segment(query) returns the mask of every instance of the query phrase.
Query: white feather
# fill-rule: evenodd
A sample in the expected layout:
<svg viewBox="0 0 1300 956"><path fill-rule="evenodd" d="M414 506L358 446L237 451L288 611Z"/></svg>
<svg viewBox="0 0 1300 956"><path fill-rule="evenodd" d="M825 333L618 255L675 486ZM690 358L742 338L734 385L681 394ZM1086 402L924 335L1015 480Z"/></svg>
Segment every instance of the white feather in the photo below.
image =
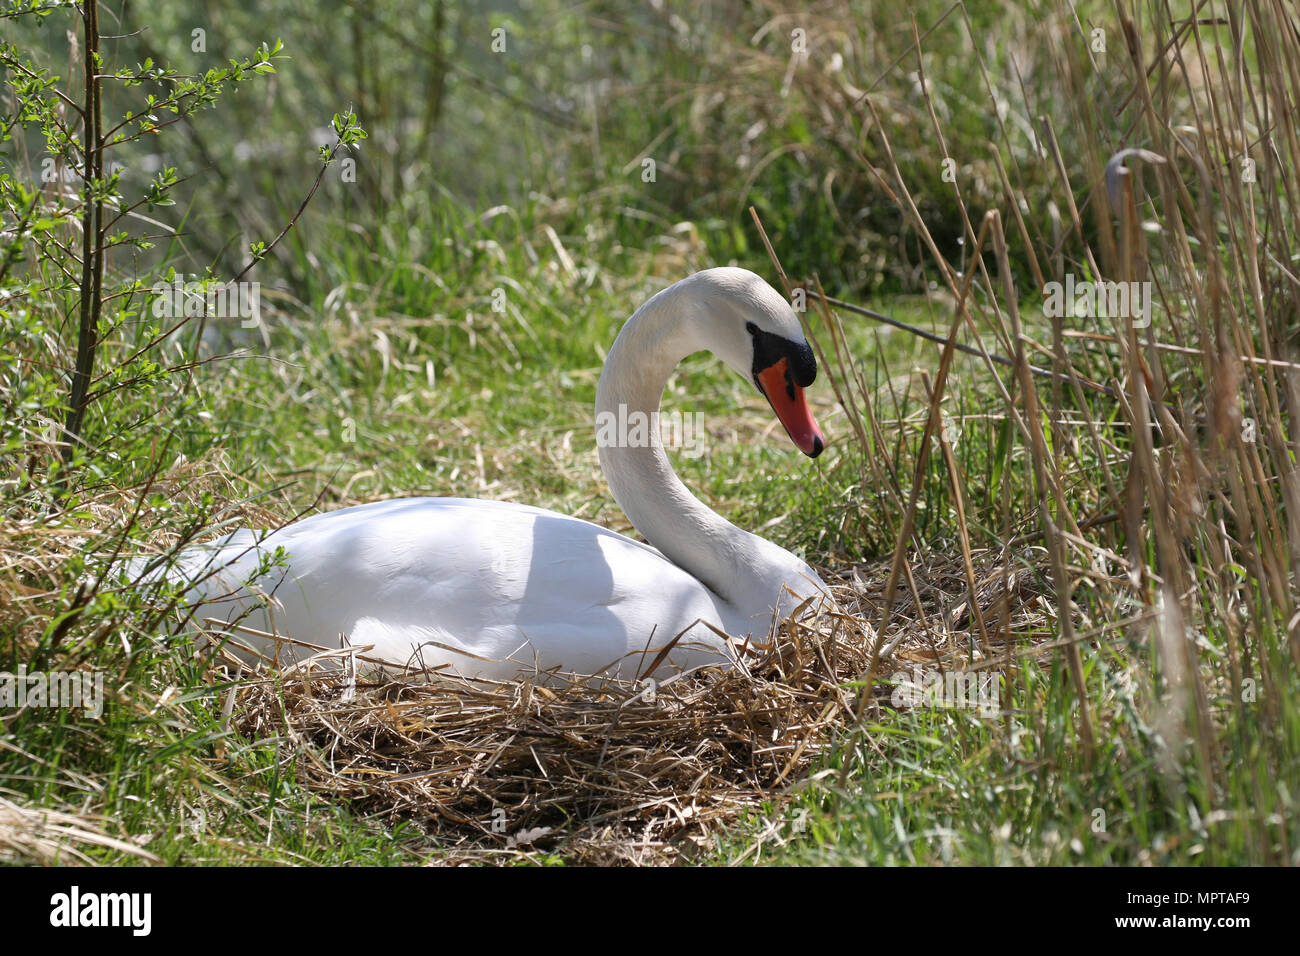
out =
<svg viewBox="0 0 1300 956"><path fill-rule="evenodd" d="M172 575L192 583L199 618L238 624L233 638L283 662L311 655L308 645L370 647L367 656L469 676L507 679L542 670L634 678L644 674L666 646L673 645L655 675L734 661L734 649L722 635L766 637L773 618L802 598L826 592L809 566L786 550L733 526L693 497L677 479L661 446L648 447L601 447L601 461L615 496L641 531L663 551L580 519L520 504L460 498L412 498L373 503L320 514L265 535L245 531L183 553ZM657 409L667 377L683 356L706 347L746 375L747 321L802 343L802 332L787 303L757 276L739 269L716 269L690 277L654 297L630 319L610 353L598 392L598 411L626 403L647 413ZM301 644L282 643L259 635L286 635Z"/></svg>

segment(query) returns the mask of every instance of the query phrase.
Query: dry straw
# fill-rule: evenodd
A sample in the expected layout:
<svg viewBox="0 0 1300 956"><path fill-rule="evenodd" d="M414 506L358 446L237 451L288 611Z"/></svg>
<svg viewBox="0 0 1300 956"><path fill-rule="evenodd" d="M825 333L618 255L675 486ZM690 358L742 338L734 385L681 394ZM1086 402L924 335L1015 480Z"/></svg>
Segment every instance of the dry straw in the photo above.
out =
<svg viewBox="0 0 1300 956"><path fill-rule="evenodd" d="M755 829L757 843L797 839L801 830L787 806L817 764L863 719L890 705L891 686L882 682L862 714L855 680L869 668L871 624L881 608L883 567L863 567L831 580L839 608L807 607L780 624L779 631L747 646L742 669L691 674L658 682L605 682L600 686L554 674L518 683L432 679L426 674L366 674L366 666L339 668L338 657L364 650L323 652L288 672L241 680L235 693L233 728L246 739L284 739L284 756L302 782L387 823L411 820L434 838L439 864L561 854L568 862L654 864L692 857L746 819L768 821ZM912 589L895 606L885 652L901 666L971 669L969 590L961 563L929 561L915 564ZM976 593L982 613L994 619L1008 605L1018 614L1017 630L1029 620L1045 621L1032 575L989 566ZM1000 649L979 647L977 662L1000 663ZM228 658L218 668L239 666Z"/></svg>

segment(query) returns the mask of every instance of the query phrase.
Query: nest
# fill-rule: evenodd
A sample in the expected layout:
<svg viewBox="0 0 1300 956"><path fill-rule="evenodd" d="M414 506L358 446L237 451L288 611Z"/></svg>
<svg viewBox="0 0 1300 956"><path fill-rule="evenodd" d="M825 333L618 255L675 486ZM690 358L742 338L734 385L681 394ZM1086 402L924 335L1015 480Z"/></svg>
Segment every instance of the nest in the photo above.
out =
<svg viewBox="0 0 1300 956"><path fill-rule="evenodd" d="M817 763L868 711L889 705L889 685L860 694L872 660L872 598L880 589L853 570L834 584L839 610L807 609L786 619L763 643L751 645L741 668L687 674L658 683L576 680L566 683L464 681L382 673L359 678L355 667L338 668L337 658L355 651L332 651L274 675L238 681L231 710L235 730L251 739L281 738L299 781L386 823L410 821L429 834L439 863L499 862L559 855L568 862L590 864L660 864L684 860L714 847L739 821L765 819L759 840L784 840L795 822L787 807ZM907 597L890 622L900 639L879 641L905 654L910 646L936 654L934 635L922 635L907 607L918 596L938 614L969 595L927 586ZM947 641L955 654L969 655L969 643L953 632ZM1006 597L989 591L979 597L991 609ZM951 574L935 574L935 580L956 584Z"/></svg>

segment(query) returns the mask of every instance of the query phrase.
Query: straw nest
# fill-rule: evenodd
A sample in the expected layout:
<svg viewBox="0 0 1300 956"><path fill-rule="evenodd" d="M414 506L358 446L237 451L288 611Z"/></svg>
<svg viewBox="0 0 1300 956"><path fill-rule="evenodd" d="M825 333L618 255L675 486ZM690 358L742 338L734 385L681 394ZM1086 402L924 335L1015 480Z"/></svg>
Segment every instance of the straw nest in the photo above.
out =
<svg viewBox="0 0 1300 956"><path fill-rule="evenodd" d="M890 704L891 685L880 682L863 695L874 643L895 661L926 661L931 667L957 654L968 668L972 651L967 581L960 566L944 562L910 567L910 585L898 592L889 630L878 643L872 635L888 568L860 568L832 581L840 609L804 608L746 650L743 669L692 674L658 683L563 681L506 683L436 679L424 675L368 673L361 649L327 652L278 674L242 676L227 703L235 730L251 739L278 738L300 781L385 822L411 821L432 837L437 862L536 860L555 853L569 862L655 864L687 859L716 845L727 830L748 817L760 842L792 836L787 804L821 757L854 726ZM993 568L975 590L987 618L1014 605L1025 610L1038 599L1031 577ZM897 667L882 660L874 676L886 676ZM977 656L997 659L1002 651L979 647Z"/></svg>

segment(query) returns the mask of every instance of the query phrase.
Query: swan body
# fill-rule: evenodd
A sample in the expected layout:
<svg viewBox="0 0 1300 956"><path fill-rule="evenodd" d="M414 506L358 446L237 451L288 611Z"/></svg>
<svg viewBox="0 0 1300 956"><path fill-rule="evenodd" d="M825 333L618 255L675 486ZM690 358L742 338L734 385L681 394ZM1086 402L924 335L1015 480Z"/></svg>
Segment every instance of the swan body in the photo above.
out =
<svg viewBox="0 0 1300 956"><path fill-rule="evenodd" d="M311 645L337 647L340 632L355 646L374 645L366 656L480 676L505 676L557 663L571 673L638 675L670 639L685 631L672 658L679 667L727 661L713 627L733 635L766 630L766 620L749 620L653 548L582 519L520 504L459 498L409 498L362 505L309 517L256 542L242 535L191 556L190 570L214 572L203 588L210 597L202 612L208 620L237 621L246 627L235 639L249 645L248 629L285 634ZM262 607L246 593L243 583L251 578L274 599ZM312 653L310 648L282 643L278 656L283 662ZM289 556L285 567L275 567L272 555L278 546ZM258 577L259 565L271 566Z"/></svg>
<svg viewBox="0 0 1300 956"><path fill-rule="evenodd" d="M815 374L815 361L789 304L756 274L727 267L696 273L652 297L626 323L608 356L596 393L600 461L618 504L654 547L581 519L525 505L480 499L410 498L377 502L316 515L265 534L245 531L181 552L170 575L189 584L188 599L205 623L228 623L233 646L282 663L309 656L315 648L366 647L365 657L468 677L507 679L575 674L634 678L734 661L734 645L724 637L766 639L773 621L809 597L829 599L824 584L804 561L773 543L735 527L695 498L675 474L653 428L645 441L601 434L611 415L656 413L668 376L684 356L707 348L763 391L799 448L815 458L824 445L801 392Z"/></svg>

